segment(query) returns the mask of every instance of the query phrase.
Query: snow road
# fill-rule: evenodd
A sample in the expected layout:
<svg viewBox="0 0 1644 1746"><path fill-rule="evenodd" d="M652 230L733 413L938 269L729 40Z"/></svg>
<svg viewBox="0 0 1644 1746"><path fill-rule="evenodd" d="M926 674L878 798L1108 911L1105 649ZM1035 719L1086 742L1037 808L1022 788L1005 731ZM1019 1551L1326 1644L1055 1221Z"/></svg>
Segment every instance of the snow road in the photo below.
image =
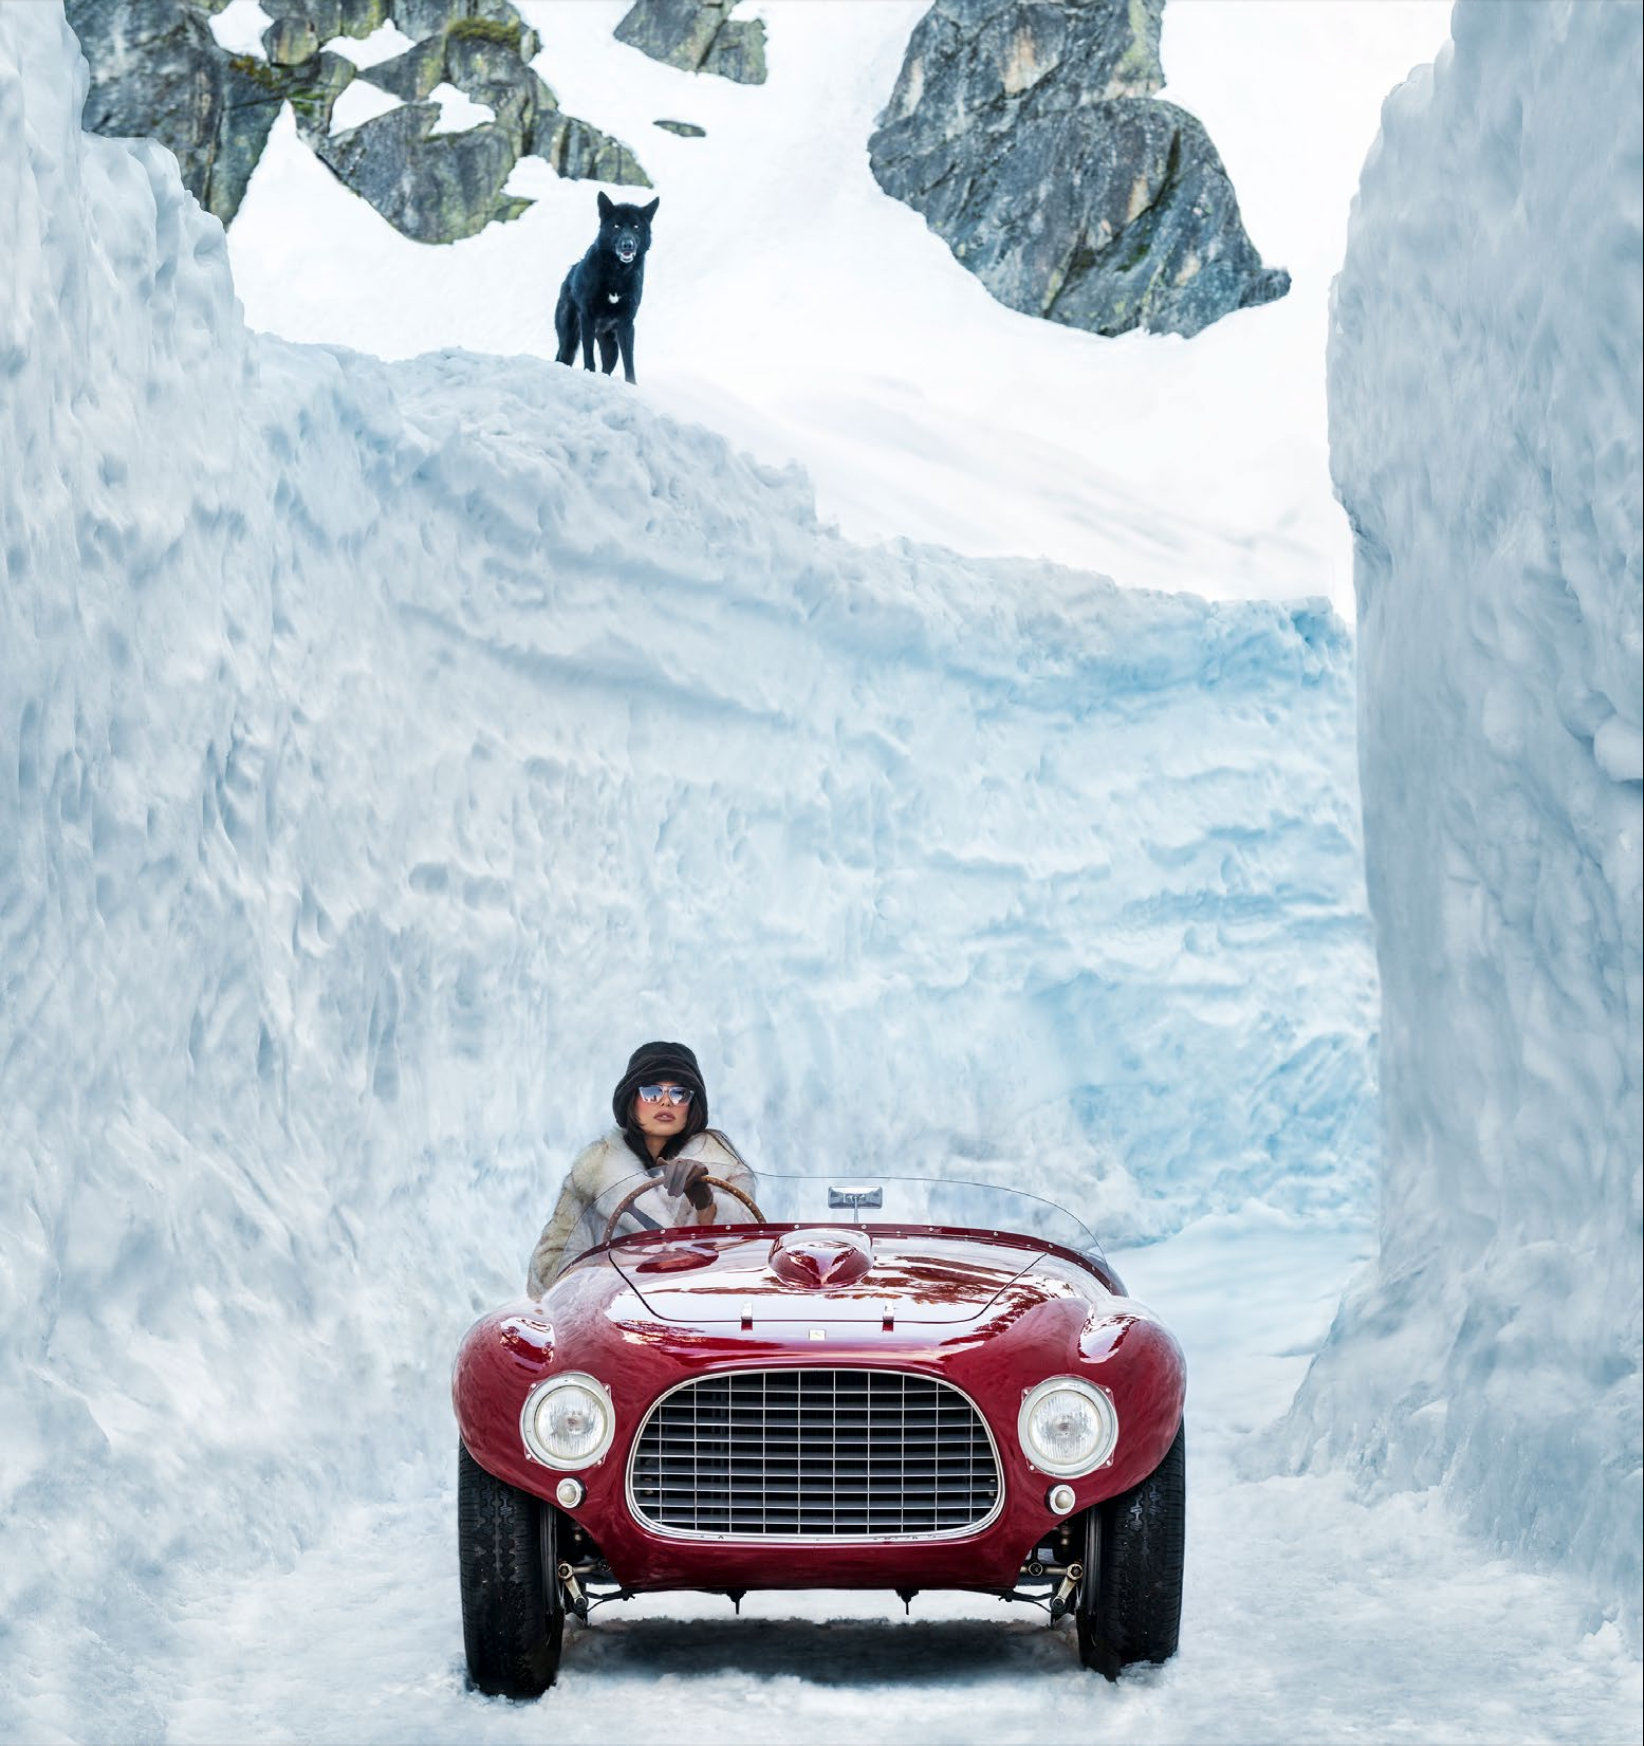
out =
<svg viewBox="0 0 1644 1746"><path fill-rule="evenodd" d="M1190 1352L1190 1578L1178 1659L1109 1685L1079 1668L1069 1629L1050 1628L1031 1609L971 1595L921 1594L907 1618L892 1595L750 1593L738 1618L718 1595L662 1596L608 1606L589 1627L569 1626L560 1684L536 1704L483 1698L465 1689L455 1563L454 1464L407 1464L391 1498L346 1512L333 1534L285 1568L225 1583L216 1571L179 1607L169 1657L141 1677L141 1697L168 1742L521 1740L714 1742L718 1746L800 1736L901 1738L914 1726L924 1742L1043 1740L1050 1731L1113 1741L1580 1741L1592 1746L1637 1739L1641 1673L1613 1624L1587 1631L1575 1589L1481 1557L1420 1494L1362 1506L1344 1477L1241 1479L1241 1457L1285 1406L1328 1322L1347 1270L1369 1252L1364 1228L1325 1231L1258 1209L1202 1220L1173 1240L1115 1257L1131 1289L1168 1315Z"/></svg>

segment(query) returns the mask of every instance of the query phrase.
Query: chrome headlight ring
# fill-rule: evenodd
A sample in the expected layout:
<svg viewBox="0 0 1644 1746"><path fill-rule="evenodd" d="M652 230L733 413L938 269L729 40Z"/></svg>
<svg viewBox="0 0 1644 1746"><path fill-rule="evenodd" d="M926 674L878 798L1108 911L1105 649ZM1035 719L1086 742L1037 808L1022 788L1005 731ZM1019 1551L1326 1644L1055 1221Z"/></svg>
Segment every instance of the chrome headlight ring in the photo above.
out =
<svg viewBox="0 0 1644 1746"><path fill-rule="evenodd" d="M1079 1377L1061 1376L1045 1380L1026 1393L1018 1417L1018 1439L1024 1454L1035 1469L1058 1478L1083 1476L1110 1462L1117 1447L1119 1427L1116 1409L1108 1391ZM1061 1403L1060 1423L1052 1397L1059 1394L1072 1395L1076 1400ZM1051 1441L1060 1431L1061 1449Z"/></svg>
<svg viewBox="0 0 1644 1746"><path fill-rule="evenodd" d="M529 1458L560 1471L586 1468L601 1460L611 1447L615 1432L615 1415L608 1387L587 1373L564 1372L535 1385L525 1399L520 1416L520 1433ZM579 1414L590 1421L580 1432L575 1429Z"/></svg>

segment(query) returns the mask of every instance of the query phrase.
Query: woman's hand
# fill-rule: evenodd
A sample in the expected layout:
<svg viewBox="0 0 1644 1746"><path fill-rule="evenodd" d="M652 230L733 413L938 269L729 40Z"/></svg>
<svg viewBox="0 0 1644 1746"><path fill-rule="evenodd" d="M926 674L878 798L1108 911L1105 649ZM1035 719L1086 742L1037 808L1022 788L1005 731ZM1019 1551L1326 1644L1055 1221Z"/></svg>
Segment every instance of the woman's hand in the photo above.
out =
<svg viewBox="0 0 1644 1746"><path fill-rule="evenodd" d="M713 1202L712 1190L702 1181L710 1174L707 1166L698 1159L674 1158L665 1164L663 1172L663 1185L667 1193L673 1196L684 1195L698 1212L711 1209Z"/></svg>

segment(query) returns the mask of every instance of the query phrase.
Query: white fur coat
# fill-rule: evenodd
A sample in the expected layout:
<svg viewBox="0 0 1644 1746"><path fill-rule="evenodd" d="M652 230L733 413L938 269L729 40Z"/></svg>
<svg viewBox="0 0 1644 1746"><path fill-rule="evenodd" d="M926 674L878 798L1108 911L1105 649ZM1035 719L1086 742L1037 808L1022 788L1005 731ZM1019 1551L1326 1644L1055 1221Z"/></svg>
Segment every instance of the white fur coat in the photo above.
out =
<svg viewBox="0 0 1644 1746"><path fill-rule="evenodd" d="M651 1175L656 1185L636 1203L636 1209L659 1226L672 1227L697 1223L697 1213L684 1196L669 1196L662 1185L660 1165L647 1168L628 1146L620 1131L613 1128L578 1154L567 1174L555 1209L531 1255L526 1292L535 1299L576 1258L602 1240L606 1222L626 1192ZM708 1130L691 1137L676 1157L701 1161L713 1175L753 1194L756 1178L747 1164ZM716 1193L715 1216L721 1220L748 1216L740 1203Z"/></svg>

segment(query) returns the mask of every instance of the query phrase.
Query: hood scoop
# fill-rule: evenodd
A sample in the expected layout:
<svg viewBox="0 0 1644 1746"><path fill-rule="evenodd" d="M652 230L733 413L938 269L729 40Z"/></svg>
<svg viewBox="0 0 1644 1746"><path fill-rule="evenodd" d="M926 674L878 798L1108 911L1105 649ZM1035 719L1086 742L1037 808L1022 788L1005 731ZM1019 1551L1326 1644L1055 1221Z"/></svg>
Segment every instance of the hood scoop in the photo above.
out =
<svg viewBox="0 0 1644 1746"><path fill-rule="evenodd" d="M769 1261L770 1271L787 1284L810 1289L834 1289L856 1284L871 1268L874 1260L873 1248L864 1234L834 1229L800 1230L787 1233L772 1243Z"/></svg>

